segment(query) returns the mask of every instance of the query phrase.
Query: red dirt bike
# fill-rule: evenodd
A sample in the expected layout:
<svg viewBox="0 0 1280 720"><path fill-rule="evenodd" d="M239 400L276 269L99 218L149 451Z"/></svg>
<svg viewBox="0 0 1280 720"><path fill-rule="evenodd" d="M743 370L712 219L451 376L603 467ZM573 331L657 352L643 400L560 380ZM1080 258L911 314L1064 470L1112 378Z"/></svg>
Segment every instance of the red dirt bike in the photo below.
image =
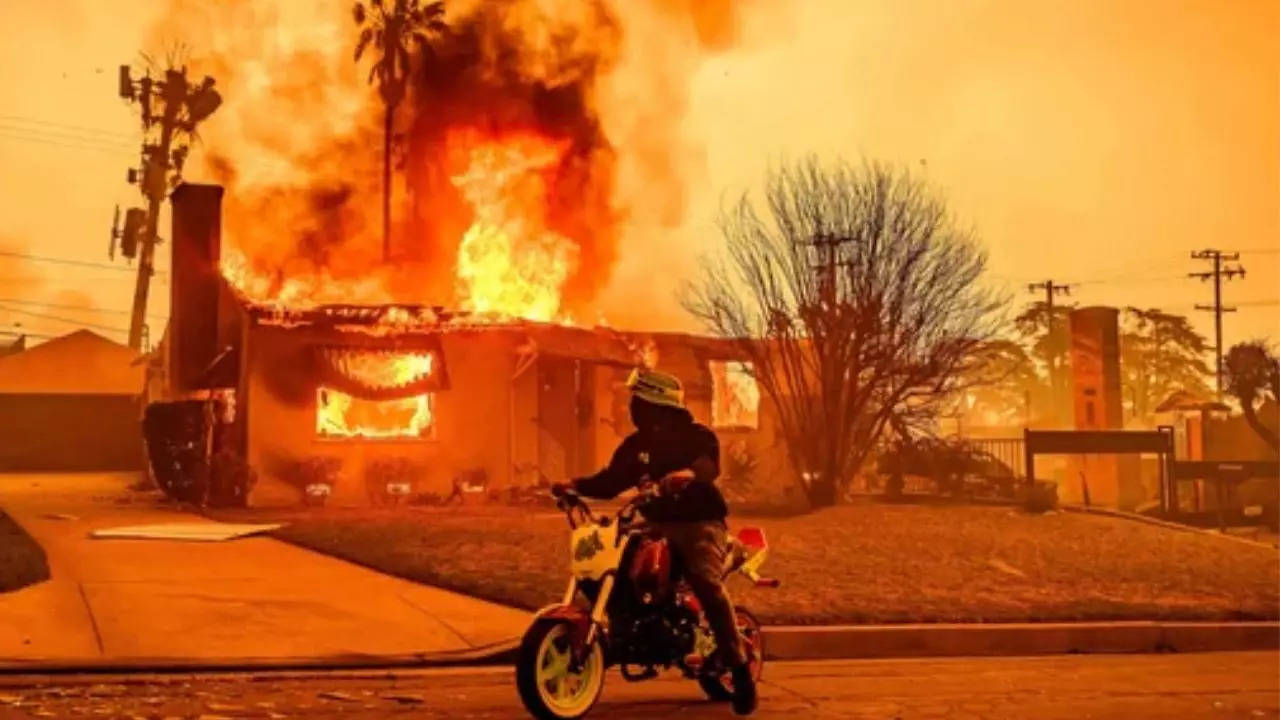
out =
<svg viewBox="0 0 1280 720"><path fill-rule="evenodd" d="M694 594L680 576L667 542L644 523L643 507L657 495L657 488L647 487L611 516L594 516L579 494L568 490L556 496L557 507L566 513L571 530L570 557L572 575L562 602L539 610L522 639L516 669L518 691L527 710L541 720L568 720L585 716L601 695L606 669L616 664L627 681L639 681L657 677L659 669L677 668L687 677L696 680L711 700L728 701L734 696L730 671L715 660L715 639ZM745 528L731 541L726 560L725 579L736 571L759 586L778 587L778 581L760 576L758 570L766 557L768 546L761 528ZM764 666L764 647L760 624L748 610L736 605L737 620L754 678L759 678Z"/></svg>

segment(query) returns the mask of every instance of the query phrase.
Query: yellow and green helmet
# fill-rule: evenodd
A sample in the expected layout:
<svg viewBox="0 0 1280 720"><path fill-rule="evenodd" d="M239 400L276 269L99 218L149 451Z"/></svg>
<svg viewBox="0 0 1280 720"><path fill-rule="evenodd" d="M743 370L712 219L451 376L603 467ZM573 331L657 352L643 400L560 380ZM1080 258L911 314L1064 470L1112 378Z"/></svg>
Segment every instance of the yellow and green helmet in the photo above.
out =
<svg viewBox="0 0 1280 720"><path fill-rule="evenodd" d="M684 393L682 385L678 378L672 375L643 368L636 368L631 373L626 382L627 388L637 397L653 404L684 409Z"/></svg>

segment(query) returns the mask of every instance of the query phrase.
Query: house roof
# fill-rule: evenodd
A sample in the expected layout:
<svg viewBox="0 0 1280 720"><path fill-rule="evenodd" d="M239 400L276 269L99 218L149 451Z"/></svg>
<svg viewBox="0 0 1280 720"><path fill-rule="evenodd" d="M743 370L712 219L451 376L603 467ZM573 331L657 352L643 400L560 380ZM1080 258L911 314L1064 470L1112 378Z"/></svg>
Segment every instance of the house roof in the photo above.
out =
<svg viewBox="0 0 1280 720"><path fill-rule="evenodd" d="M0 393L107 394L135 395L141 392L144 380L145 364L134 350L87 330L80 330L17 353L0 357Z"/></svg>
<svg viewBox="0 0 1280 720"><path fill-rule="evenodd" d="M20 335L11 340L0 337L0 357L11 355L24 351L26 348L26 335Z"/></svg>
<svg viewBox="0 0 1280 720"><path fill-rule="evenodd" d="M1183 390L1177 390L1157 406L1155 412L1162 413L1175 411L1206 410L1219 410L1224 411L1229 410L1229 406L1213 399Z"/></svg>

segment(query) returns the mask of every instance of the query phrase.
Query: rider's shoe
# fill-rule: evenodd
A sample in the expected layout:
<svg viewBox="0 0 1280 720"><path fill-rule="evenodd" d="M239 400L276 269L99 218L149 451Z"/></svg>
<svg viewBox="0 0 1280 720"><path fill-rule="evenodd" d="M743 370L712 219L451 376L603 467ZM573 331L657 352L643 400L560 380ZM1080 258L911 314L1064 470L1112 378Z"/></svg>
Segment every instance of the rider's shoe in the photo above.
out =
<svg viewBox="0 0 1280 720"><path fill-rule="evenodd" d="M734 691L732 701L732 706L734 713L741 716L751 714L756 710L758 703L755 681L748 664L737 664L732 670L732 680Z"/></svg>

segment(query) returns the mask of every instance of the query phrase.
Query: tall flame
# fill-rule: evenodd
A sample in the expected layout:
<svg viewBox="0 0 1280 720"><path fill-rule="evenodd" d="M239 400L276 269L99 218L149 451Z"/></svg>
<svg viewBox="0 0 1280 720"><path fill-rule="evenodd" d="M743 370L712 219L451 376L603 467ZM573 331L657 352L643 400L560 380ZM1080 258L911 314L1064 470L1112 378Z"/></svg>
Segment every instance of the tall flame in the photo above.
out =
<svg viewBox="0 0 1280 720"><path fill-rule="evenodd" d="M472 209L474 220L460 240L457 259L457 275L460 300L464 308L480 313L548 321L558 318L564 282L576 268L578 249L574 242L547 227L547 183L544 175L558 167L565 146L529 131L498 139L479 139L474 132L453 133L448 141L451 147L461 146L467 157L466 169L450 178Z"/></svg>
<svg viewBox="0 0 1280 720"><path fill-rule="evenodd" d="M617 260L620 240L679 224L684 207L681 168L694 154L680 136L689 79L702 52L733 44L737 0L449 0L445 31L432 39L430 54L412 53L412 74L404 99L392 117L391 258L384 258L382 223L383 108L377 89L367 85L368 59L361 66L351 60L358 30L353 24L350 0L168 0L152 33L152 50L178 39L190 45L189 70L215 76L226 103L201 127L202 143L188 174L226 185L222 272L251 301L297 308L326 304L415 304L467 309L485 314L556 321L598 316L597 300ZM642 229L623 228L628 216L643 217Z"/></svg>

